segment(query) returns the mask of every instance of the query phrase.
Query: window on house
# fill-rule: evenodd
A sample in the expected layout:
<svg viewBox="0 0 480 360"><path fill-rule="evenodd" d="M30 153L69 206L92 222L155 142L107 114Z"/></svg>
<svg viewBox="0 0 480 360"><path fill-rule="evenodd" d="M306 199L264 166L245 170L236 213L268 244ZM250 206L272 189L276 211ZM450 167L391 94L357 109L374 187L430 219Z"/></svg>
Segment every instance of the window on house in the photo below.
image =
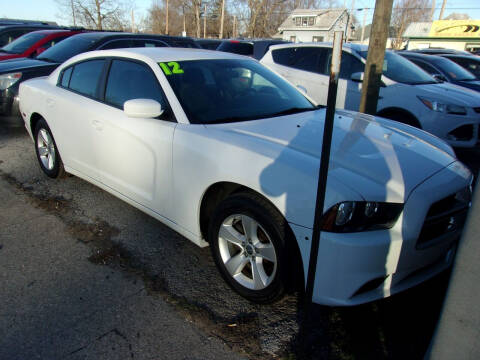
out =
<svg viewBox="0 0 480 360"><path fill-rule="evenodd" d="M313 36L312 41L315 42L322 42L324 41L324 37L322 36Z"/></svg>
<svg viewBox="0 0 480 360"><path fill-rule="evenodd" d="M306 17L302 17L302 26L307 26L308 24L308 18Z"/></svg>
<svg viewBox="0 0 480 360"><path fill-rule="evenodd" d="M295 25L297 26L301 26L301 17L297 17L293 20L295 20Z"/></svg>
<svg viewBox="0 0 480 360"><path fill-rule="evenodd" d="M315 17L309 17L308 20L308 24L309 26L313 26L315 23Z"/></svg>
<svg viewBox="0 0 480 360"><path fill-rule="evenodd" d="M290 42L296 42L296 36L290 36Z"/></svg>

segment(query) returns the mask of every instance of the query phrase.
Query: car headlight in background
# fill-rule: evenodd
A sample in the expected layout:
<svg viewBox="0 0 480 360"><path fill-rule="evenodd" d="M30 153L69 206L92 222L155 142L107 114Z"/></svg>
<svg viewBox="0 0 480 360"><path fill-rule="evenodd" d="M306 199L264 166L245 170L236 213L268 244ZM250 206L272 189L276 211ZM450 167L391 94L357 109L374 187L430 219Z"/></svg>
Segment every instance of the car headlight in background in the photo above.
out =
<svg viewBox="0 0 480 360"><path fill-rule="evenodd" d="M22 75L21 71L16 73L11 73L0 75L0 90L4 90L10 87L18 81L19 81Z"/></svg>
<svg viewBox="0 0 480 360"><path fill-rule="evenodd" d="M335 205L328 210L322 217L322 231L342 233L368 231L386 229L393 227L403 209L403 204L396 203L374 202L357 202L347 201Z"/></svg>
<svg viewBox="0 0 480 360"><path fill-rule="evenodd" d="M466 115L467 111L465 107L459 105L449 104L443 103L436 100L426 98L422 97L418 97L423 104L433 111L442 112L450 114L461 115Z"/></svg>

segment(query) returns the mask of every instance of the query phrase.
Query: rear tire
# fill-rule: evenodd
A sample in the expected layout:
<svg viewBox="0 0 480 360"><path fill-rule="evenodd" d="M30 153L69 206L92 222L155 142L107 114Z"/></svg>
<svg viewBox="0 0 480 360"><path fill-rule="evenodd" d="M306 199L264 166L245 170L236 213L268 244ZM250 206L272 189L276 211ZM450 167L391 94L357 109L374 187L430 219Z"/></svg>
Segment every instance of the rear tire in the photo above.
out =
<svg viewBox="0 0 480 360"><path fill-rule="evenodd" d="M49 127L45 120L41 118L36 125L34 133L35 150L40 167L47 176L51 178L60 178L65 176L65 170L53 136Z"/></svg>
<svg viewBox="0 0 480 360"><path fill-rule="evenodd" d="M222 276L229 286L242 296L255 303L270 303L282 298L285 292L289 278L288 273L290 262L287 257L288 225L281 214L267 201L259 196L248 193L240 193L231 196L221 202L214 212L209 226L208 237L213 258Z"/></svg>

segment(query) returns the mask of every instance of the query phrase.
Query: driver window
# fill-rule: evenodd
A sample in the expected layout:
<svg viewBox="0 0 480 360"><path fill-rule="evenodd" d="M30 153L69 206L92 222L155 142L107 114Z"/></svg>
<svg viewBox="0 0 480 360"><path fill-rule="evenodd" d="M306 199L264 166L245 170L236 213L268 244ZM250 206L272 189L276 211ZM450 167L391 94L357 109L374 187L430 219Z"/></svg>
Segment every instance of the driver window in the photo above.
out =
<svg viewBox="0 0 480 360"><path fill-rule="evenodd" d="M166 105L161 88L154 74L148 66L136 62L121 60L113 60L109 71L105 94L105 102L118 108L123 109L124 103L128 100L140 98L157 100L165 109Z"/></svg>

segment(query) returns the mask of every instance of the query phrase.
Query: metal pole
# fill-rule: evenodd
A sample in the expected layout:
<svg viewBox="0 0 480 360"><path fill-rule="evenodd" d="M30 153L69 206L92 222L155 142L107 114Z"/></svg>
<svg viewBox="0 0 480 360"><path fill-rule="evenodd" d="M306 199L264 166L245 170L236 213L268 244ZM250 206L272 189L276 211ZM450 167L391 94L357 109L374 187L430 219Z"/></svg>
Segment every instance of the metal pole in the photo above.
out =
<svg viewBox="0 0 480 360"><path fill-rule="evenodd" d="M368 12L368 9L364 8L363 11L363 20L361 36L361 42L362 44L364 40L365 32L366 20Z"/></svg>
<svg viewBox="0 0 480 360"><path fill-rule="evenodd" d="M206 38L206 24L207 10L207 6L205 3L204 8L204 31L203 38Z"/></svg>
<svg viewBox="0 0 480 360"><path fill-rule="evenodd" d="M326 112L325 119L318 181L315 211L308 271L306 289L306 315L310 312L312 301L318 254L320 242L321 224L323 213L328 172L332 136L334 120L338 81L341 59L343 35L343 31L335 31L334 35L333 50L332 54Z"/></svg>

